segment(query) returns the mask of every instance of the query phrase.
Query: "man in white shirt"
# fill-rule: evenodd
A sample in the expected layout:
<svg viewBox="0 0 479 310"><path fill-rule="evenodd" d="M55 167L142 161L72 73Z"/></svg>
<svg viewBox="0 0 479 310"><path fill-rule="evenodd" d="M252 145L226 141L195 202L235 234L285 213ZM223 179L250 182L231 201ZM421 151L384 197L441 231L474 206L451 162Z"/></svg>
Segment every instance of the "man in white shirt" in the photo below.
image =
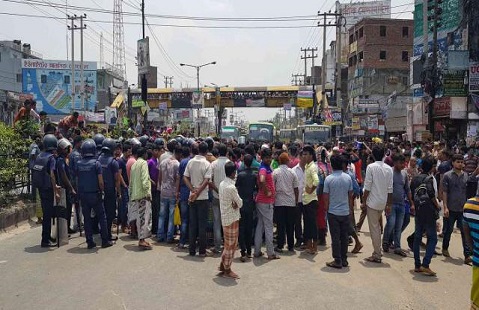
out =
<svg viewBox="0 0 479 310"><path fill-rule="evenodd" d="M367 216L371 238L374 250L372 256L366 259L368 262L381 263L382 252L381 243L381 228L380 221L384 209L387 216L391 211L393 187L393 173L392 168L383 162L384 154L385 152L382 146L377 145L373 147L372 154L375 159L375 162L367 166L365 179L364 182L364 196L363 203L361 206L362 210L367 208Z"/></svg>
<svg viewBox="0 0 479 310"><path fill-rule="evenodd" d="M303 242L302 216L303 209L302 198L304 188L305 168L306 163L304 157L300 155L300 162L292 169L296 174L298 178L298 191L299 189L298 201L297 216L295 222L295 236L296 242L295 247L300 248Z"/></svg>
<svg viewBox="0 0 479 310"><path fill-rule="evenodd" d="M208 151L208 146L204 141L198 145L199 151L199 155L197 155L188 162L184 175L184 181L190 192L189 203L190 201L189 216L189 221L190 225L189 230L189 252L190 256L196 256L196 240L199 239L199 256L204 257L208 254L206 253L207 239L206 230L209 204L208 199L208 192L207 188L211 177L211 167L205 156Z"/></svg>
<svg viewBox="0 0 479 310"><path fill-rule="evenodd" d="M239 229L240 209L243 204L243 202L239 195L235 184L236 166L233 162L230 161L226 163L224 168L226 177L219 185L219 195L221 214L221 222L223 223L224 239L224 247L221 262L219 269L223 276L228 278L239 279L239 276L231 270L231 266L238 243Z"/></svg>
<svg viewBox="0 0 479 310"><path fill-rule="evenodd" d="M213 195L212 205L214 222L213 220L214 243L215 247L213 251L215 254L221 253L222 239L222 226L220 210L219 191L219 187L222 181L226 179L225 168L225 164L230 160L226 157L227 153L227 148L225 144L218 144L218 150L219 156L216 160L211 163L212 181L209 185L212 191Z"/></svg>

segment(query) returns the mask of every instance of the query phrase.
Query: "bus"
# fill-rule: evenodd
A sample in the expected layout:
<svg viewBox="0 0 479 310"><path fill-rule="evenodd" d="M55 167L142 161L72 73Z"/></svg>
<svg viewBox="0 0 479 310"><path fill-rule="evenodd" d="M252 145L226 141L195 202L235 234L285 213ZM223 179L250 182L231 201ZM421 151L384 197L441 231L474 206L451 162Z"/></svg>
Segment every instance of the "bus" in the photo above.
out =
<svg viewBox="0 0 479 310"><path fill-rule="evenodd" d="M325 125L312 124L308 125L302 125L297 127L297 136L302 140L304 144L309 144L313 145L315 144L331 142L331 126Z"/></svg>
<svg viewBox="0 0 479 310"><path fill-rule="evenodd" d="M237 141L240 136L241 136L240 128L236 126L223 126L221 129L221 133L220 135L221 139L226 139L231 138Z"/></svg>
<svg viewBox="0 0 479 310"><path fill-rule="evenodd" d="M258 122L254 123L250 123L248 129L249 129L248 138L250 141L259 142L263 142L267 141L270 142L274 142L275 134L276 130L275 126L271 123L265 122Z"/></svg>
<svg viewBox="0 0 479 310"><path fill-rule="evenodd" d="M296 129L280 129L279 132L279 138L281 142L287 143L294 142L292 141L296 140Z"/></svg>

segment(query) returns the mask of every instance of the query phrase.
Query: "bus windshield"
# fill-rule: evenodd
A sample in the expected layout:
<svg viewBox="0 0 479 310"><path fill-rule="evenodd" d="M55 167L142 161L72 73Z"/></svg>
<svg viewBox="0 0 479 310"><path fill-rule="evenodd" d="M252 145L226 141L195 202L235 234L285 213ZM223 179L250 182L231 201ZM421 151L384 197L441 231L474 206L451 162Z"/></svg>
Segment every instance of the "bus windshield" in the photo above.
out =
<svg viewBox="0 0 479 310"><path fill-rule="evenodd" d="M274 138L274 127L273 125L265 124L251 124L249 127L249 139L253 141L266 141L273 142Z"/></svg>
<svg viewBox="0 0 479 310"><path fill-rule="evenodd" d="M304 143L309 144L314 144L330 142L331 138L331 130L329 126L305 126L304 131Z"/></svg>
<svg viewBox="0 0 479 310"><path fill-rule="evenodd" d="M232 138L236 140L239 138L240 134L240 132L238 128L229 126L226 126L221 129L221 138L224 139Z"/></svg>

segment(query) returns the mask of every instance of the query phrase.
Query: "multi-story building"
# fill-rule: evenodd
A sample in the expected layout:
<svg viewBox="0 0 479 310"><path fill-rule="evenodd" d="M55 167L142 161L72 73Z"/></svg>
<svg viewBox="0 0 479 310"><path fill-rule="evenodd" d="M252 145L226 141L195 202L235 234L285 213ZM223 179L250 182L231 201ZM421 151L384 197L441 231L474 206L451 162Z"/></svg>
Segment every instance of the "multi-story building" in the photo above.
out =
<svg viewBox="0 0 479 310"><path fill-rule="evenodd" d="M406 105L410 97L409 77L410 69L410 60L413 50L413 20L364 18L349 29L348 80L348 97L350 111L353 115L353 131L357 134L382 134L385 130L389 133L404 133L406 129Z"/></svg>
<svg viewBox="0 0 479 310"><path fill-rule="evenodd" d="M25 99L26 95L22 94L22 59L41 59L42 55L33 51L30 45L26 43L22 44L21 40L15 40L13 41L0 41L0 120L8 124L12 122L14 115Z"/></svg>

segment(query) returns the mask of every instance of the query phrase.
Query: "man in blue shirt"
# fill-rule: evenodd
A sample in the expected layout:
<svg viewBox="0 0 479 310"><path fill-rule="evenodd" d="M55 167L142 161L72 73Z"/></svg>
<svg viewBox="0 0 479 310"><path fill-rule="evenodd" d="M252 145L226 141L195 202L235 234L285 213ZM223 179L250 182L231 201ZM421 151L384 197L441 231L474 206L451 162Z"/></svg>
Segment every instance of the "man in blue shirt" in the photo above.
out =
<svg viewBox="0 0 479 310"><path fill-rule="evenodd" d="M178 246L179 249L187 249L186 244L188 240L189 207L188 202L189 197L190 193L189 189L184 182L183 177L188 163L191 158L190 147L186 146L183 146L180 164L178 170L179 178L180 182L179 191L177 194L176 200L179 201L181 219L180 236L180 240ZM191 150L193 151L193 155L198 155L198 147L196 143L191 146Z"/></svg>
<svg viewBox="0 0 479 310"><path fill-rule="evenodd" d="M343 172L343 162L345 159L339 155L333 155L331 158L331 165L333 170L332 174L326 177L323 191L324 197L324 201L327 212L332 242L332 249L334 261L325 264L329 267L340 269L343 267L348 267L347 255L350 221L349 217L350 213L350 209L353 205L353 190L351 177Z"/></svg>

